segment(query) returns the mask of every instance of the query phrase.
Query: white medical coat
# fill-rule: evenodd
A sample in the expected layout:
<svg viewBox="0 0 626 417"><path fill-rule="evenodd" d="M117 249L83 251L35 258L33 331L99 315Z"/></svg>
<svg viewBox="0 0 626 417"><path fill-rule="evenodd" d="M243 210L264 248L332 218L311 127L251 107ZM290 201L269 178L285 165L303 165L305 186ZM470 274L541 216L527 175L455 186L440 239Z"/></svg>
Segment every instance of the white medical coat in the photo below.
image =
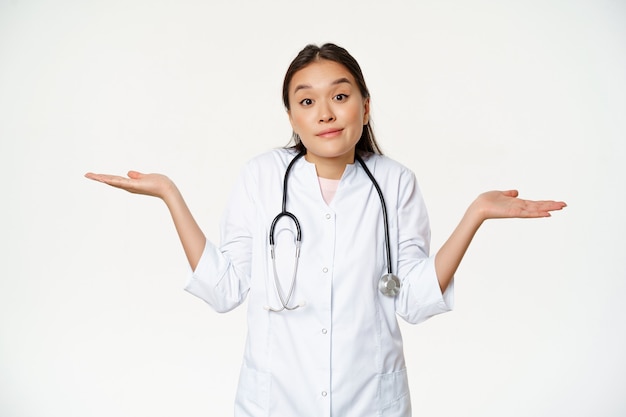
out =
<svg viewBox="0 0 626 417"><path fill-rule="evenodd" d="M235 416L240 417L322 417L411 416L411 410L404 356L397 315L413 324L453 308L453 285L442 294L436 277L433 258L429 258L429 226L427 214L414 174L398 163L384 156L369 154L362 156L384 193L389 219L392 269L402 282L400 293L394 298L382 295L378 289L379 278L386 272L384 225L379 197L372 183L358 163L347 166L331 205L324 203L319 186L315 166L302 158L294 165L289 178L287 209L298 217L301 225L302 245L294 293L290 306L303 301L305 306L293 311L269 312L264 307L281 308L275 287L268 238L271 221L281 210L283 179L286 168L295 155L292 150L278 149L264 154L247 163L235 187L222 222L220 248L208 242L198 265L185 289L204 300L219 312L230 311L248 298L248 333L235 404ZM275 234L278 277L284 293L288 292L293 274L295 229L293 223L285 219L278 222Z"/></svg>

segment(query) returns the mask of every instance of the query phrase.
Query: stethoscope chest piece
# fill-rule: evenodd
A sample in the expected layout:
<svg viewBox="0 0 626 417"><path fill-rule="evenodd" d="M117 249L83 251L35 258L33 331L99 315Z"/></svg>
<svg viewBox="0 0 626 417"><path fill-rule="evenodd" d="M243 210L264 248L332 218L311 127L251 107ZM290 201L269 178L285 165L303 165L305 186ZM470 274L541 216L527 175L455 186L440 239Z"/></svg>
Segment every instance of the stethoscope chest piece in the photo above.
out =
<svg viewBox="0 0 626 417"><path fill-rule="evenodd" d="M401 284L399 278L391 273L386 273L388 274L383 275L379 281L379 290L383 295L391 297L395 297L398 293L400 289Z"/></svg>

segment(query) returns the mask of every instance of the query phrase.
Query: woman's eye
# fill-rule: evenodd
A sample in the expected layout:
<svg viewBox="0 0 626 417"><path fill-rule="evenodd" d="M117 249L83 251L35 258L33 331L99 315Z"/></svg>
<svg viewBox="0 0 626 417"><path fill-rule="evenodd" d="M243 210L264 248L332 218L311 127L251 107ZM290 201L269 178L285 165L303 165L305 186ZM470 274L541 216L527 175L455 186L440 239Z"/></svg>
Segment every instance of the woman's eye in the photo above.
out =
<svg viewBox="0 0 626 417"><path fill-rule="evenodd" d="M300 104L304 106L309 106L314 102L310 99L307 98L300 101Z"/></svg>
<svg viewBox="0 0 626 417"><path fill-rule="evenodd" d="M339 94L335 96L335 100L338 101L344 101L349 97L345 94Z"/></svg>

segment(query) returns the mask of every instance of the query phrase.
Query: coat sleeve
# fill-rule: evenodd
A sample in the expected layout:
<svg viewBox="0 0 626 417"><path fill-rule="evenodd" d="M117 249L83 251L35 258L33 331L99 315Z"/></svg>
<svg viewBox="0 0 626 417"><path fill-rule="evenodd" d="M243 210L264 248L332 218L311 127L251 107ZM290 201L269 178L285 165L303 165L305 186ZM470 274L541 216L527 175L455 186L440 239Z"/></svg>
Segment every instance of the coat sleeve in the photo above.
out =
<svg viewBox="0 0 626 417"><path fill-rule="evenodd" d="M203 300L218 312L227 312L240 305L245 299L249 289L253 241L254 204L252 191L256 188L255 179L247 166L238 179L232 192L221 222L221 246L218 247L208 240L200 260L195 270L191 271L185 290Z"/></svg>
<svg viewBox="0 0 626 417"><path fill-rule="evenodd" d="M408 322L415 324L426 320L435 315L449 311L454 307L454 281L452 281L444 293L441 292L435 269L434 256L429 256L430 236L430 229L427 211L416 179L413 173L407 170L402 174L399 183L397 206L398 242L397 268L398 276L402 283L401 289L396 299L396 311L398 315Z"/></svg>

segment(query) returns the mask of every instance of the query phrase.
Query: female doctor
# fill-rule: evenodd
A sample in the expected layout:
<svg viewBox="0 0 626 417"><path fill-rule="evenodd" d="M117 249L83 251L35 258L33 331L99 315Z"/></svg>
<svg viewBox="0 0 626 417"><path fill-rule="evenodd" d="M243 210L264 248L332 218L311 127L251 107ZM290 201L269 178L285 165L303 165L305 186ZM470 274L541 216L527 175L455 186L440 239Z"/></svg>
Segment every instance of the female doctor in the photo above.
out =
<svg viewBox="0 0 626 417"><path fill-rule="evenodd" d="M516 190L485 192L472 202L454 232L434 257L429 255L430 232L426 210L413 172L381 154L370 126L370 96L358 63L345 49L332 44L306 46L291 63L283 83L283 99L293 131L293 147L272 150L248 162L236 184L222 222L220 247L206 240L174 183L167 176L130 171L127 177L88 173L86 177L134 193L159 197L167 205L193 272L185 289L221 312L230 311L248 298L248 334L235 405L235 416L383 416L406 417L412 414L398 316L413 324L453 308L453 275L481 222L491 218L546 217L565 206L563 202L521 200Z"/></svg>

